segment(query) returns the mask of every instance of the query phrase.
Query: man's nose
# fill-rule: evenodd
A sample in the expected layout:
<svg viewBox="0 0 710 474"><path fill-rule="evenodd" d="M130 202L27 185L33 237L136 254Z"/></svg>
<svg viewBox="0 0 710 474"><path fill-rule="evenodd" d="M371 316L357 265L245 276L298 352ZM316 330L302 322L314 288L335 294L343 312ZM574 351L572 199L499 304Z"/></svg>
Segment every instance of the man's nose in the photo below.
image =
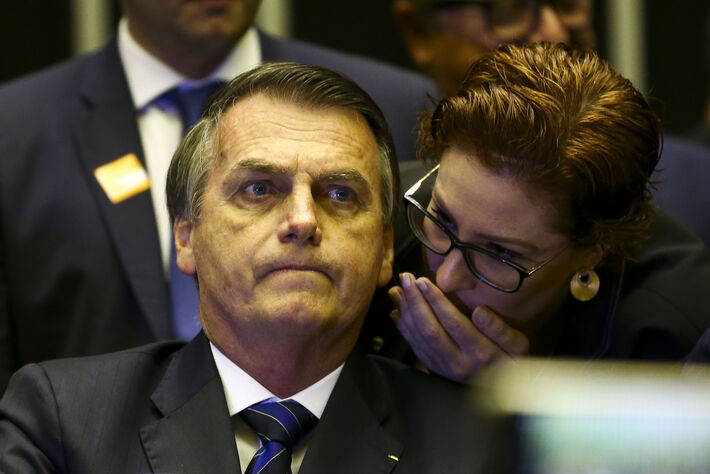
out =
<svg viewBox="0 0 710 474"><path fill-rule="evenodd" d="M316 213L316 204L310 188L303 188L295 187L287 200L285 206L286 211L283 221L279 230L279 239L283 242L291 242L301 244L308 243L319 245L322 239L322 234Z"/></svg>
<svg viewBox="0 0 710 474"><path fill-rule="evenodd" d="M444 259L442 263L436 270L436 283L439 288L446 293L454 293L459 291L475 289L477 282L476 277L472 274L467 265L464 257L461 251L457 249L453 249Z"/></svg>
<svg viewBox="0 0 710 474"><path fill-rule="evenodd" d="M569 43L569 34L556 11L548 5L543 5L540 10L540 20L536 29L527 40L530 42L536 42L545 41Z"/></svg>

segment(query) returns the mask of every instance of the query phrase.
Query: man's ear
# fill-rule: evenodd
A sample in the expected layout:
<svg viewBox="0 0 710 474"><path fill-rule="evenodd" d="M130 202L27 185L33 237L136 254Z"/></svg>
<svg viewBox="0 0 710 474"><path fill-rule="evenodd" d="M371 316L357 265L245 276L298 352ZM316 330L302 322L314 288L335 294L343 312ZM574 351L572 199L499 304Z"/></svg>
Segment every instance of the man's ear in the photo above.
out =
<svg viewBox="0 0 710 474"><path fill-rule="evenodd" d="M393 271L392 269L394 260L394 229L392 223L385 228L383 235L383 255L381 267L377 282L377 286L384 286L391 280Z"/></svg>
<svg viewBox="0 0 710 474"><path fill-rule="evenodd" d="M178 268L184 273L188 275L194 275L196 271L195 261L193 252L192 241L194 226L184 215L180 215L175 218L173 226L174 244L176 248L177 262Z"/></svg>

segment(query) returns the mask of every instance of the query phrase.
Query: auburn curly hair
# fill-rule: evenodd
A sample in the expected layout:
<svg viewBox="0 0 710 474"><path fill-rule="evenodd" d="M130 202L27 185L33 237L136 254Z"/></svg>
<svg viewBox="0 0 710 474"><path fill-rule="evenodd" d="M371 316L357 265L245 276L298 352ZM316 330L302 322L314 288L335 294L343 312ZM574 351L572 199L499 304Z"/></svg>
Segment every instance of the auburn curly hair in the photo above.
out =
<svg viewBox="0 0 710 474"><path fill-rule="evenodd" d="M536 191L549 197L559 212L558 227L576 246L602 245L608 263L617 263L633 256L648 236L653 216L651 175L658 161L662 139L658 119L642 95L624 78L593 52L572 50L563 44L540 43L521 46L505 45L481 58L469 68L459 92L440 101L434 110L425 114L420 124L419 138L420 156L437 162L445 150L455 148L464 151L494 172L510 174Z"/></svg>

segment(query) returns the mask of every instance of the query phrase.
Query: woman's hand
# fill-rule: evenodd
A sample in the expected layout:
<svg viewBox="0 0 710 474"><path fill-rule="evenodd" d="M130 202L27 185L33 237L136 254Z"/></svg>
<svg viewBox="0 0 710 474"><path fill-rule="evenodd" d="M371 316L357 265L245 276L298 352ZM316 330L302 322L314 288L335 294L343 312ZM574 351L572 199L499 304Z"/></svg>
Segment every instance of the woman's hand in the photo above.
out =
<svg viewBox="0 0 710 474"><path fill-rule="evenodd" d="M416 279L409 273L403 273L402 278L402 287L394 287L388 292L397 308L391 314L399 330L410 345L421 362L433 372L457 382L467 382L483 368L496 359L523 355L529 353L529 341L523 333L507 325L500 316L485 306L477 307L470 318L460 312L441 290L428 279L423 277Z"/></svg>

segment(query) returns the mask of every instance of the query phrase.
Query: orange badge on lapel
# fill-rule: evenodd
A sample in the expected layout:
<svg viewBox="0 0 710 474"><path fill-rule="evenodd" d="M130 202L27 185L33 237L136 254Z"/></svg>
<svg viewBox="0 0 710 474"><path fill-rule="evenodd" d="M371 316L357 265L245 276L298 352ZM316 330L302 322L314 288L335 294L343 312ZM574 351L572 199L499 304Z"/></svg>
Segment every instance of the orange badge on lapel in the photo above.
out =
<svg viewBox="0 0 710 474"><path fill-rule="evenodd" d="M111 202L115 204L119 203L133 196L150 188L150 181L146 171L135 154L131 153L123 156L107 164L100 166L94 170L94 174L97 180Z"/></svg>

